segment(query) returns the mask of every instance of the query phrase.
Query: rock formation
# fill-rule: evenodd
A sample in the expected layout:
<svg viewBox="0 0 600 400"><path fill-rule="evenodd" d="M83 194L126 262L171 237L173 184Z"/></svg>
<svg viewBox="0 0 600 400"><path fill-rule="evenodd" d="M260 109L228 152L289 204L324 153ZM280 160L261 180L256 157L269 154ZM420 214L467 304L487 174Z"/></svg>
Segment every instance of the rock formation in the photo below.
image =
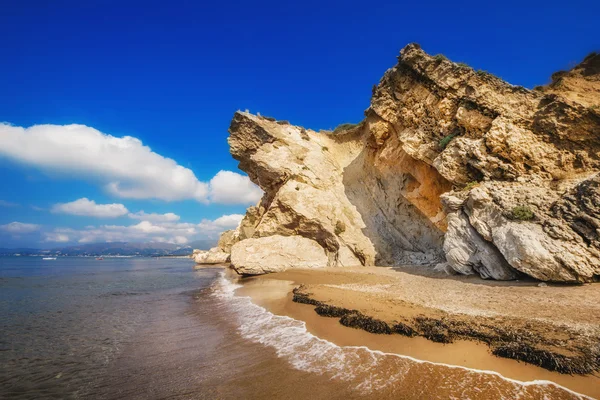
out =
<svg viewBox="0 0 600 400"><path fill-rule="evenodd" d="M237 242L239 235L237 230L229 230L222 233L216 247L214 247L207 251L195 249L191 257L192 257L197 264L226 264L230 263L231 256L230 255L233 244Z"/></svg>
<svg viewBox="0 0 600 400"><path fill-rule="evenodd" d="M295 266L399 265L404 264L440 265L462 274L478 273L484 278L513 279L523 274L545 281L588 282L600 276L600 80L600 56L592 54L571 71L555 74L549 86L530 90L507 83L487 73L424 52L417 44L410 44L402 50L396 66L387 71L376 87L362 123L321 133L269 118L237 111L230 126L229 149L239 165L265 193L259 204L249 208L238 230L238 242L231 247L233 268L244 275L271 272Z"/></svg>
<svg viewBox="0 0 600 400"><path fill-rule="evenodd" d="M316 241L300 236L286 236L274 235L265 237L246 239L233 246L231 254L231 262L235 267L236 271L241 274L252 275L281 271L290 268L312 268L327 267L328 259L324 250Z"/></svg>

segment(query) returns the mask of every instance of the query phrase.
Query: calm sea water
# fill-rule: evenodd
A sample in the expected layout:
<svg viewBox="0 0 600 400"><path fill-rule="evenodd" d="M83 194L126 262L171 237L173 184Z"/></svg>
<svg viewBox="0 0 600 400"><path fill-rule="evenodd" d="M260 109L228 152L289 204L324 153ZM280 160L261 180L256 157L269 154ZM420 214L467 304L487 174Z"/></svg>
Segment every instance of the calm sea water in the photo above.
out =
<svg viewBox="0 0 600 400"><path fill-rule="evenodd" d="M139 339L139 335L148 324L158 323L157 318L168 318L164 311L170 308L177 312L188 303L192 293L209 286L217 274L215 270L193 271L191 260L179 259L124 258L108 258L100 262L92 258L59 258L55 261L47 261L34 257L2 257L0 263L0 392L3 396L18 398L77 398L101 392L102 381L125 350Z"/></svg>
<svg viewBox="0 0 600 400"><path fill-rule="evenodd" d="M491 399L496 398L568 399L581 397L554 385L521 383L507 380L497 375L438 365L370 350L363 347L340 347L311 335L301 321L274 315L234 293L235 287L219 268L194 271L191 260L179 259L123 258L119 259L61 258L53 262L31 257L0 257L0 398L33 399L315 399L396 398L406 399L453 398Z"/></svg>

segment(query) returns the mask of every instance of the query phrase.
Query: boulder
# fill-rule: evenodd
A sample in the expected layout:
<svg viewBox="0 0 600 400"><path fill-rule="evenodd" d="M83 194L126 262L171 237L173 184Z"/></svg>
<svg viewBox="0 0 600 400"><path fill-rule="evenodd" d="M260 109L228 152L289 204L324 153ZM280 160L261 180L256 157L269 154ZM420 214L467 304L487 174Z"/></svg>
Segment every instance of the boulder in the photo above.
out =
<svg viewBox="0 0 600 400"><path fill-rule="evenodd" d="M207 251L194 251L193 257L194 261L198 264L225 264L229 263L230 259L230 254L224 251L218 247L214 247Z"/></svg>
<svg viewBox="0 0 600 400"><path fill-rule="evenodd" d="M231 266L241 275L253 275L284 271L290 268L322 268L328 266L328 258L324 250L316 241L300 236L288 236L275 235L266 237L246 239L237 243L232 247L231 258Z"/></svg>

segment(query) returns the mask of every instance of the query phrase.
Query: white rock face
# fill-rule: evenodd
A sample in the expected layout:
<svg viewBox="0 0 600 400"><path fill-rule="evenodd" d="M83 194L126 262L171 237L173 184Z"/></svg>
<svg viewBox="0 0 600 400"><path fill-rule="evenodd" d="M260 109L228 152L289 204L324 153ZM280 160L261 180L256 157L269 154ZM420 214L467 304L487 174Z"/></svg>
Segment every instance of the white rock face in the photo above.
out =
<svg viewBox="0 0 600 400"><path fill-rule="evenodd" d="M222 251L226 253L231 253L231 248L239 239L239 228L236 229L228 230L222 233L219 239L217 246Z"/></svg>
<svg viewBox="0 0 600 400"><path fill-rule="evenodd" d="M445 236L444 245L444 250L448 264L456 272L469 275L475 273L479 273L481 277L485 279L508 280L517 278L515 271L511 266L504 258L498 249L491 243L486 241L471 225L467 216L462 210L458 210L447 215L448 229Z"/></svg>
<svg viewBox="0 0 600 400"><path fill-rule="evenodd" d="M596 227L600 227L600 174L589 178L565 184L570 185L570 189L554 190L541 182L528 182L517 184L495 183L484 184L470 191L463 210L470 215L470 228L474 228L496 248L512 268L537 279L545 281L560 281L565 282L590 281L600 274L600 233ZM512 209L526 203L534 215L531 220L520 220L512 217Z"/></svg>
<svg viewBox="0 0 600 400"><path fill-rule="evenodd" d="M224 251L218 247L214 247L207 251L202 251L194 252L193 257L194 261L198 264L228 264L230 260L230 254Z"/></svg>
<svg viewBox="0 0 600 400"><path fill-rule="evenodd" d="M237 243L232 247L231 258L232 267L240 274L253 275L284 271L290 268L322 268L328 266L328 258L323 248L315 241L299 236L285 236L275 235L253 239L247 239Z"/></svg>

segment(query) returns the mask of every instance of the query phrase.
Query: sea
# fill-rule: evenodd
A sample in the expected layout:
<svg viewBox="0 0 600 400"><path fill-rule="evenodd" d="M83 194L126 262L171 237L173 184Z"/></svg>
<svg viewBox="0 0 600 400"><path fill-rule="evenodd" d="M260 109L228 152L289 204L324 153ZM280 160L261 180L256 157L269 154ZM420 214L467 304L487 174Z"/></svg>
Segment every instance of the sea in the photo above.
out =
<svg viewBox="0 0 600 400"><path fill-rule="evenodd" d="M40 257L0 257L0 399L367 399L574 399L586 397L547 381L525 383L505 378L492 372L426 362L395 354L384 353L363 347L341 347L312 335L302 321L273 314L234 292L239 284L229 279L222 268L194 269L192 260L171 258L108 258L60 257L56 260L44 260Z"/></svg>

